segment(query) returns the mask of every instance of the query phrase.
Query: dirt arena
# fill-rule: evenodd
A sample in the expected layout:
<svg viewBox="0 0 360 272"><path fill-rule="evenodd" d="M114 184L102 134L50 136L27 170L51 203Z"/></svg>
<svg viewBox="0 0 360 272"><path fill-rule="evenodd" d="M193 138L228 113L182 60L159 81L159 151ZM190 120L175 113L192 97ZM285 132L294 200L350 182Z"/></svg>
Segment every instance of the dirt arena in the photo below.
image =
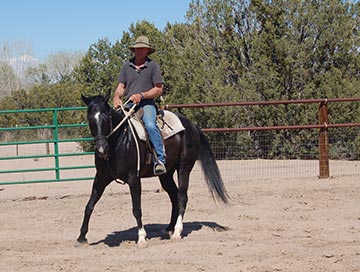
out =
<svg viewBox="0 0 360 272"><path fill-rule="evenodd" d="M232 203L230 207L223 207L214 203L202 177L198 165L193 173L189 191L189 201L184 223L183 240L161 240L161 234L170 217L170 204L166 194L157 192L159 184L156 178L143 180L143 220L148 236L147 246L139 248L136 243L137 232L132 214L130 195L126 185L111 184L96 207L90 222L87 246L76 247L76 242L92 183L88 181L16 185L0 185L0 272L99 271L140 271L147 272L170 271L213 271L232 272L247 271L256 272L285 271L348 272L360 270L360 162L331 162L332 178L319 180L316 175L317 162L311 161L255 161L219 162Z"/></svg>

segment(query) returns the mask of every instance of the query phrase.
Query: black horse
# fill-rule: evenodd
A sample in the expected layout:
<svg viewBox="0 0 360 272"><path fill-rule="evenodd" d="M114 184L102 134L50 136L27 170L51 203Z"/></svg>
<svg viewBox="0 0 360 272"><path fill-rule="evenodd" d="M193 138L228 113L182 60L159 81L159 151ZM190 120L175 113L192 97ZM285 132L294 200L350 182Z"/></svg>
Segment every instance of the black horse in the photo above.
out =
<svg viewBox="0 0 360 272"><path fill-rule="evenodd" d="M140 156L140 175L137 170L138 160L137 156L136 139L133 135L127 121L123 122L121 126L116 131L112 129L126 118L124 112L112 109L108 103L110 92L108 92L105 97L100 95L89 97L82 95L82 99L88 107L87 116L91 133L95 140L95 157L96 173L93 184L91 195L86 207L83 221L77 241L81 243L87 243L86 236L91 215L96 204L103 194L105 187L115 180L120 180L129 185L132 201L132 210L137 222L138 232L138 244L145 243L146 233L142 222L141 199L141 178L153 176L152 164L146 159L148 150L145 142L138 141ZM217 199L224 203L228 203L228 195L226 191L217 165L206 138L199 128L194 125L182 115L177 114L185 130L167 139L165 145L167 161L166 165L167 173L159 177L162 187L168 194L172 204L171 220L166 230L167 237L176 238L181 238L181 233L183 229L183 219L188 199L189 176L197 159L200 160L206 181L214 199ZM172 177L176 169L178 177L178 187Z"/></svg>

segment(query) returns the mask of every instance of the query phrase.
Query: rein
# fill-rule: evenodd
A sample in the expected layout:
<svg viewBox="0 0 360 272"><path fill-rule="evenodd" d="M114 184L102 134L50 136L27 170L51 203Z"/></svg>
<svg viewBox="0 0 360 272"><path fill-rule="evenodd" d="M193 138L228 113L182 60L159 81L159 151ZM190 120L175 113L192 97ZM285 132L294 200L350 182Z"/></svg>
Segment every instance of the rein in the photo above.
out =
<svg viewBox="0 0 360 272"><path fill-rule="evenodd" d="M136 146L137 154L137 177L141 176L140 175L140 151L139 147L138 140L134 131L133 124L132 126L131 122L128 122L129 124L130 129L132 134L133 135ZM136 106L136 104L134 104L131 109L130 108L129 114L132 114L133 111ZM122 105L121 108L123 112L125 115L126 117L126 113ZM129 99L128 101L127 100L125 104L128 103Z"/></svg>
<svg viewBox="0 0 360 272"><path fill-rule="evenodd" d="M107 139L111 137L121 126L125 123L132 114L133 113L136 106L136 104L134 104L127 113L121 104L121 108L124 114L124 118L121 121L106 137ZM128 100L127 100L124 105L128 103L130 101Z"/></svg>

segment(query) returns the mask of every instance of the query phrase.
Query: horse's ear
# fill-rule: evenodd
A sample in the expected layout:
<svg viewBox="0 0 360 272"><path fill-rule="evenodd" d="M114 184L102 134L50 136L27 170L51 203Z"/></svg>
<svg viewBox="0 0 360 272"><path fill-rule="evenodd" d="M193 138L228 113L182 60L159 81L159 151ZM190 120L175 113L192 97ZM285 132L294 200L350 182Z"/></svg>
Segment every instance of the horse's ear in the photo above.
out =
<svg viewBox="0 0 360 272"><path fill-rule="evenodd" d="M106 96L105 94L105 100L107 104L110 98L111 90L111 89L108 89Z"/></svg>
<svg viewBox="0 0 360 272"><path fill-rule="evenodd" d="M90 101L90 98L85 96L82 94L81 93L81 98L83 102L87 105L89 105Z"/></svg>

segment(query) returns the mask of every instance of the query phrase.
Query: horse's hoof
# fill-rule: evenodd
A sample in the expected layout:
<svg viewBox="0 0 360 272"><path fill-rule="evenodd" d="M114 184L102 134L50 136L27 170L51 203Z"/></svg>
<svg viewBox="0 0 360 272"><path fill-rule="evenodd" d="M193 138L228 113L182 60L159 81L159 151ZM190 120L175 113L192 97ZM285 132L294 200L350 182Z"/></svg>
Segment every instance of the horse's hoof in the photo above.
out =
<svg viewBox="0 0 360 272"><path fill-rule="evenodd" d="M173 232L172 231L164 230L161 235L161 239L165 240L169 240L171 237Z"/></svg>
<svg viewBox="0 0 360 272"><path fill-rule="evenodd" d="M75 244L75 247L80 247L87 244L87 239L86 238L82 239L78 238Z"/></svg>
<svg viewBox="0 0 360 272"><path fill-rule="evenodd" d="M147 242L145 241L140 241L142 242L137 242L137 247L142 249L143 248L147 248L148 246Z"/></svg>
<svg viewBox="0 0 360 272"><path fill-rule="evenodd" d="M179 241L182 240L182 237L180 233L175 232L171 235L170 239L173 240Z"/></svg>
<svg viewBox="0 0 360 272"><path fill-rule="evenodd" d="M88 244L86 243L81 243L77 241L75 243L75 248L79 248L84 246Z"/></svg>

